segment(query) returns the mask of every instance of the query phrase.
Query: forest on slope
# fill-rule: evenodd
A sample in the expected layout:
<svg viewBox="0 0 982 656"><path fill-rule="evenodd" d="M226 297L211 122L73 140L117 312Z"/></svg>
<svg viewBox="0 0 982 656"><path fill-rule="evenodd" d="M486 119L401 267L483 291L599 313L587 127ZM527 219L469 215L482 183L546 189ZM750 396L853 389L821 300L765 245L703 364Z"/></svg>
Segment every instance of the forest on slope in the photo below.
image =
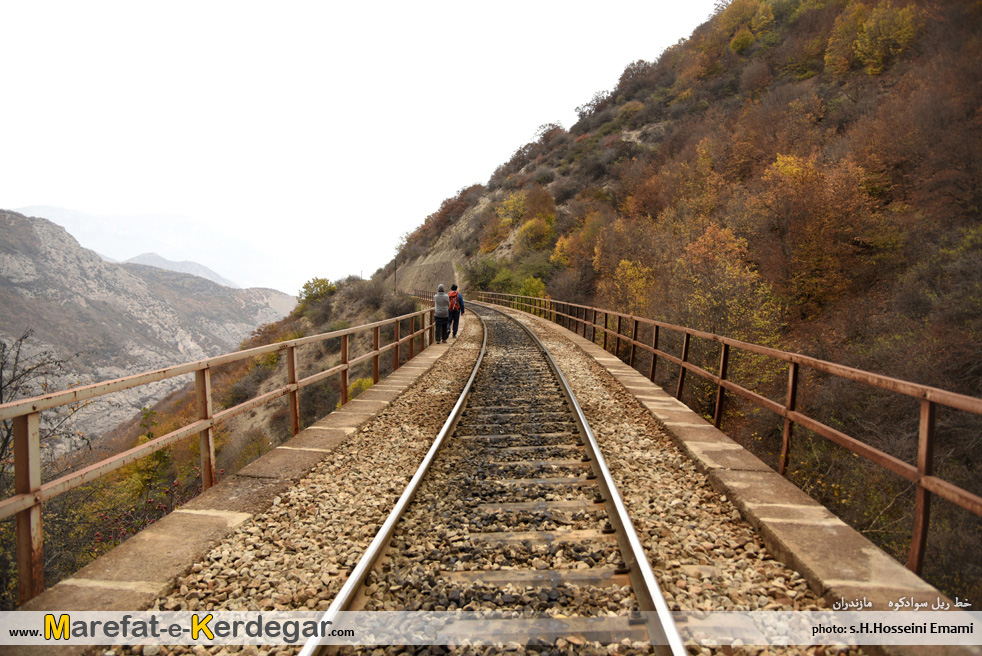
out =
<svg viewBox="0 0 982 656"><path fill-rule="evenodd" d="M406 238L397 260L407 264L438 248L460 251L469 291L489 290L591 304L805 354L978 397L982 392L982 5L974 0L731 0L691 35L653 61L628 64L613 90L598 93L580 109L574 126L545 125L483 184L460 190ZM797 432L791 479L904 563L910 545L913 486L804 431ZM917 463L917 402L816 376L803 383L804 411L905 461ZM934 501L924 577L946 592L982 604L982 521L965 511ZM981 418L952 411L939 413L936 474L980 495ZM780 446L781 422L734 403L724 423L728 431L772 466ZM787 372L747 360L730 364L734 377L772 398L782 399ZM710 391L695 386L687 402L709 413ZM717 352L705 348L693 358L711 370L718 364Z"/></svg>

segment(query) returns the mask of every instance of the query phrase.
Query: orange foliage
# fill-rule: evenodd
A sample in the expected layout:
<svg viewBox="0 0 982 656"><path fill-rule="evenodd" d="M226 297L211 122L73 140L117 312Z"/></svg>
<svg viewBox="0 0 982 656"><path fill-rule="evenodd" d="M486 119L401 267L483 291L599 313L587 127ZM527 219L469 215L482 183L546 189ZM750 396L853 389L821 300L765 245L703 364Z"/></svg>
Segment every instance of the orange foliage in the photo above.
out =
<svg viewBox="0 0 982 656"><path fill-rule="evenodd" d="M861 245L871 242L871 200L865 189L866 172L852 162L844 161L830 167L821 166L814 156L807 158L779 155L762 177L762 188L755 201L763 233L776 242L773 249L759 249L758 255L772 278L788 292L805 315L812 313L847 290L851 272L858 264L857 258Z"/></svg>

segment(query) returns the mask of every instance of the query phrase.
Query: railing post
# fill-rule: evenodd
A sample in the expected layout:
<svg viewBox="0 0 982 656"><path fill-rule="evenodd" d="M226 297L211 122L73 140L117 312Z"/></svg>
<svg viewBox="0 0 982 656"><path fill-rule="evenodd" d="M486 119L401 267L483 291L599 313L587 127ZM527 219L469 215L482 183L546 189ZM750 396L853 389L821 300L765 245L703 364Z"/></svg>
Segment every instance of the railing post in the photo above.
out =
<svg viewBox="0 0 982 656"><path fill-rule="evenodd" d="M16 528L18 573L19 603L24 603L41 593L44 589L44 577L42 507L37 500L32 506L16 514ZM40 413L34 412L13 418L15 489L16 494L36 494L41 488L40 430Z"/></svg>
<svg viewBox="0 0 982 656"><path fill-rule="evenodd" d="M676 398L680 400L682 399L683 386L686 372L685 363L687 363L690 341L690 334L686 331L684 334L681 358L680 370L676 394Z"/></svg>
<svg viewBox="0 0 982 656"><path fill-rule="evenodd" d="M592 320L590 324L591 332L591 342L596 343L596 335L595 335L597 327L597 317L598 311L594 308L592 311Z"/></svg>
<svg viewBox="0 0 982 656"><path fill-rule="evenodd" d="M935 416L936 408L933 402L922 399L919 426L918 461L918 482L916 490L912 539L907 568L920 575L926 545L930 513L931 493L922 486L920 479L933 474L933 447L935 428Z"/></svg>
<svg viewBox="0 0 982 656"><path fill-rule="evenodd" d="M415 357L416 325L416 317L412 316L410 319L410 329L409 352L409 361Z"/></svg>
<svg viewBox="0 0 982 656"><path fill-rule="evenodd" d="M373 384L377 384L380 379L380 357L378 352L380 347L380 327L376 326L373 330L373 349L374 353L373 362Z"/></svg>
<svg viewBox="0 0 982 656"><path fill-rule="evenodd" d="M341 379L341 401L342 405L346 404L349 400L349 394L348 390L349 380L349 370L346 365L349 363L349 334L342 335L341 360L341 364L346 366L340 371Z"/></svg>
<svg viewBox="0 0 982 656"><path fill-rule="evenodd" d="M288 400L290 413L291 435L297 435L300 431L299 390L293 390L288 393ZM298 381L297 371L296 346L289 346L287 349L287 381L289 385L296 385Z"/></svg>
<svg viewBox="0 0 982 656"><path fill-rule="evenodd" d="M790 457L790 447L793 434L793 423L789 418L785 418L783 427L782 438L782 446L779 464L779 474L786 475ZM796 397L797 393L799 365L793 361L789 367L786 403L786 410L790 412L796 410Z"/></svg>
<svg viewBox="0 0 982 656"><path fill-rule="evenodd" d="M632 340L630 352L629 364L633 369L635 365L636 345L638 338L638 331L639 323L636 318L633 319Z"/></svg>
<svg viewBox="0 0 982 656"><path fill-rule="evenodd" d="M656 323L653 328L652 352L651 365L649 378L653 383L655 379L657 360L657 352L659 344L659 327Z"/></svg>
<svg viewBox="0 0 982 656"><path fill-rule="evenodd" d="M431 308L426 315L429 320L429 336L431 346L435 341L435 310Z"/></svg>
<svg viewBox="0 0 982 656"><path fill-rule="evenodd" d="M400 323L397 319L394 323L394 345L393 352L394 354L393 371L399 370L400 362Z"/></svg>
<svg viewBox="0 0 982 656"><path fill-rule="evenodd" d="M619 360L621 356L621 347L622 341L621 337L622 327L622 316L618 314L617 319L617 323L616 330L617 334L616 343L616 351L615 355Z"/></svg>
<svg viewBox="0 0 982 656"><path fill-rule="evenodd" d="M719 374L720 383L718 385L717 396L714 417L714 426L718 429L721 425L723 415L724 399L724 388L721 382L726 379L729 355L729 344L723 343L720 357Z"/></svg>
<svg viewBox="0 0 982 656"><path fill-rule="evenodd" d="M603 342L603 348L606 352L608 349L608 331L609 333L608 320L609 314L605 311L604 311Z"/></svg>
<svg viewBox="0 0 982 656"><path fill-rule="evenodd" d="M210 489L217 482L217 470L215 461L214 440L214 429L210 426L199 433L200 466L202 483L202 490ZM198 420L210 420L212 415L211 377L209 367L196 370L196 398Z"/></svg>

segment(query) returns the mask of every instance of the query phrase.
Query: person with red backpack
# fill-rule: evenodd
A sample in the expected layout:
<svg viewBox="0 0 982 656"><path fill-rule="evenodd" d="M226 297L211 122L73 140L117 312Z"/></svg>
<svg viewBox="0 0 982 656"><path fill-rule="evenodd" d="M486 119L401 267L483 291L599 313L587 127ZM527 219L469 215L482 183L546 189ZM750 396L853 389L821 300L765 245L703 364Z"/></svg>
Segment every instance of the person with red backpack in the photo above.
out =
<svg viewBox="0 0 982 656"><path fill-rule="evenodd" d="M449 299L449 314L448 318L449 328L452 328L452 335L455 340L458 331L459 317L465 312L463 295L458 292L458 286L453 284L448 295Z"/></svg>

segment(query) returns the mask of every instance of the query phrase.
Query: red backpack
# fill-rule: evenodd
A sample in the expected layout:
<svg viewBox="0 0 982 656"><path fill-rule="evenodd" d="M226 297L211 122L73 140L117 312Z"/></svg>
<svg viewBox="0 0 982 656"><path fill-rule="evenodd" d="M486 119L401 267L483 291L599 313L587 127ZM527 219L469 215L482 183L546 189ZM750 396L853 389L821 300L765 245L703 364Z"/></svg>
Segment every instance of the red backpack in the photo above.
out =
<svg viewBox="0 0 982 656"><path fill-rule="evenodd" d="M452 291L448 293L449 299L449 311L458 311L460 308L457 291Z"/></svg>

